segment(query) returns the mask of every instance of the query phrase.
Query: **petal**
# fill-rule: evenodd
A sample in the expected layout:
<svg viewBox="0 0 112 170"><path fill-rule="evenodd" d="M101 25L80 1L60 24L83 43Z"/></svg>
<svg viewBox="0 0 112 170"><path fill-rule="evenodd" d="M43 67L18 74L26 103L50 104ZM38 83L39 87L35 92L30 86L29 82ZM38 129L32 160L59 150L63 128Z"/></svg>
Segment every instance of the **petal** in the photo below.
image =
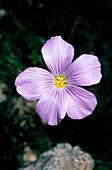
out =
<svg viewBox="0 0 112 170"><path fill-rule="evenodd" d="M37 112L44 122L50 125L57 125L61 120L62 119L64 118L67 110L67 104L65 102L65 98L63 90L61 90L55 89L51 91L50 90L49 95L46 95L38 101L36 108L36 110Z"/></svg>
<svg viewBox="0 0 112 170"><path fill-rule="evenodd" d="M66 72L67 79L69 82L69 83L82 86L87 86L99 83L101 79L102 75L101 74L101 66L100 62L99 62L97 57L93 55L84 54L82 55L73 62L69 67Z"/></svg>
<svg viewBox="0 0 112 170"><path fill-rule="evenodd" d="M49 87L49 91L51 87L52 89L53 83L53 77L51 73L43 69L34 67L29 67L31 68L28 68L24 71L20 73L17 77L15 81L15 86L17 86L17 88L16 88L18 93L26 99L29 100L36 100L40 98L40 96L44 95L44 91L45 93Z"/></svg>
<svg viewBox="0 0 112 170"><path fill-rule="evenodd" d="M74 50L73 46L69 44L60 37L62 36L57 36L53 37L46 42L42 48L42 52L44 60L50 71L54 74L63 74L67 68L71 63L73 59L74 51Z"/></svg>
<svg viewBox="0 0 112 170"><path fill-rule="evenodd" d="M92 114L92 113L95 108L97 104L97 101L95 95L90 92L80 87L76 86L71 86L66 88L67 94L66 92L66 97L68 101L68 106L67 113L70 118L75 119L81 119L91 114Z"/></svg>

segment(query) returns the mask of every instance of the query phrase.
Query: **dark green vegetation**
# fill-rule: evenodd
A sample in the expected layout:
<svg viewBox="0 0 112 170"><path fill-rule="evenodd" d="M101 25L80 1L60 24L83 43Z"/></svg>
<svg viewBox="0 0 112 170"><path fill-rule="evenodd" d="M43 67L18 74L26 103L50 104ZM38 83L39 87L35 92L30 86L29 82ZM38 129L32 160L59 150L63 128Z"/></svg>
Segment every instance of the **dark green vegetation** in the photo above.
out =
<svg viewBox="0 0 112 170"><path fill-rule="evenodd" d="M112 91L112 33L112 0L96 0L92 1L88 0L79 0L74 2L67 0L54 1L46 0L48 1L28 0L0 0L0 163L0 170L14 170L23 165L24 148L28 145L37 156L42 152L50 148L60 142L70 142L73 146L78 145L84 150L92 154L96 164L95 170L112 170ZM67 41L75 47L75 58L84 53L89 53L97 55L102 65L102 73L103 77L100 84L87 88L95 94L98 100L98 104L92 115L80 121L70 119L66 116L59 125L53 127L43 124L35 111L35 102L32 107L32 102L28 102L20 97L17 93L14 84L15 78L21 71L30 66L36 66L44 68L46 67L41 56L41 48L46 40L55 35L60 35Z"/></svg>

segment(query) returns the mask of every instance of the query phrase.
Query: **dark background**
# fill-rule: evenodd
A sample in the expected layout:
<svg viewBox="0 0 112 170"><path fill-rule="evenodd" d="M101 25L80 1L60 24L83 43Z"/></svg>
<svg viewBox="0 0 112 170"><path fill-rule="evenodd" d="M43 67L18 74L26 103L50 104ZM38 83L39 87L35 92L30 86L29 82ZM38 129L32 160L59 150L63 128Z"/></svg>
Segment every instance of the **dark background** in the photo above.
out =
<svg viewBox="0 0 112 170"><path fill-rule="evenodd" d="M73 146L78 145L85 151L91 154L95 161L95 170L112 170L112 91L112 44L112 0L93 0L95 1L85 0L72 1L68 0L52 1L48 0L44 1L32 0L0 0L0 170L11 170L15 170L24 165L24 149L26 146L30 147L31 151L37 155L51 148L61 142L68 142ZM21 71L30 66L36 66L46 68L41 55L41 48L47 39L56 35L61 35L63 39L74 46L75 50L75 58L84 53L93 54L97 55L101 63L102 73L102 79L100 83L94 86L89 87L88 90L92 91L97 96L98 104L92 115L82 120L72 120L66 116L59 125L53 126L45 125L40 119L35 110L35 103L26 101L27 100L21 98L17 93L14 84L15 78Z"/></svg>

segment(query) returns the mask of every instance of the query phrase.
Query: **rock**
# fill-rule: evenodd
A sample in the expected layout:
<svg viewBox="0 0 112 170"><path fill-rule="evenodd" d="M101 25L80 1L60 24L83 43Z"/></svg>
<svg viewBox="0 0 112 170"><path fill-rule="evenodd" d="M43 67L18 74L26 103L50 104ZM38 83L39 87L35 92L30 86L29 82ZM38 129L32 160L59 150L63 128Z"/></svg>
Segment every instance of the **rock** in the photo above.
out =
<svg viewBox="0 0 112 170"><path fill-rule="evenodd" d="M94 166L94 161L91 155L90 154L83 151L81 149L79 146L72 147L70 144L66 143L65 144L61 143L60 144L56 144L58 145L52 149L41 154L38 160L38 161L35 162L31 164L26 167L19 169L20 170L93 170Z"/></svg>
<svg viewBox="0 0 112 170"><path fill-rule="evenodd" d="M30 161L30 163L36 161L37 159L37 155L34 153L33 152L29 146L26 146L24 149L23 159L24 161L24 165L28 165L29 163Z"/></svg>

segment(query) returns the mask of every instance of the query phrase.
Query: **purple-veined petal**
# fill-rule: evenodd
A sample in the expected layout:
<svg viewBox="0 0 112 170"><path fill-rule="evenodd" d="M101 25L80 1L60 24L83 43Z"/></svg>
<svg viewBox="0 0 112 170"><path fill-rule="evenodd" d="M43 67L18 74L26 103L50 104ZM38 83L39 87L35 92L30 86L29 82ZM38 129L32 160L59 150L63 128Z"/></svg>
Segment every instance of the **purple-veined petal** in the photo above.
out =
<svg viewBox="0 0 112 170"><path fill-rule="evenodd" d="M53 85L53 75L49 72L43 69L35 67L32 67L28 68L24 71L20 73L17 77L15 81L15 86L17 86L16 88L18 93L26 99L29 100L36 100L38 99L46 93L46 91L51 90Z"/></svg>
<svg viewBox="0 0 112 170"><path fill-rule="evenodd" d="M57 125L61 120L62 119L64 118L67 110L67 103L64 101L66 100L64 91L63 89L59 89L55 88L51 91L50 90L48 95L45 94L44 97L41 98L38 102L36 108L36 110L38 114L42 119L44 122L50 125Z"/></svg>
<svg viewBox="0 0 112 170"><path fill-rule="evenodd" d="M54 74L63 74L67 68L71 63L73 59L74 54L74 50L73 46L68 43L61 38L61 36L57 36L50 38L44 45L42 48L42 52L44 60L50 71Z"/></svg>
<svg viewBox="0 0 112 170"><path fill-rule="evenodd" d="M74 119L81 119L91 114L92 114L92 113L95 108L97 104L97 102L96 98L94 94L80 87L76 86L70 86L66 88L66 96L68 103L67 115L71 118Z"/></svg>
<svg viewBox="0 0 112 170"><path fill-rule="evenodd" d="M87 54L84 54L82 55L75 60L68 68L66 72L67 79L69 82L69 83L82 86L87 86L99 83L101 79L102 75L101 74L101 65L96 56Z"/></svg>

